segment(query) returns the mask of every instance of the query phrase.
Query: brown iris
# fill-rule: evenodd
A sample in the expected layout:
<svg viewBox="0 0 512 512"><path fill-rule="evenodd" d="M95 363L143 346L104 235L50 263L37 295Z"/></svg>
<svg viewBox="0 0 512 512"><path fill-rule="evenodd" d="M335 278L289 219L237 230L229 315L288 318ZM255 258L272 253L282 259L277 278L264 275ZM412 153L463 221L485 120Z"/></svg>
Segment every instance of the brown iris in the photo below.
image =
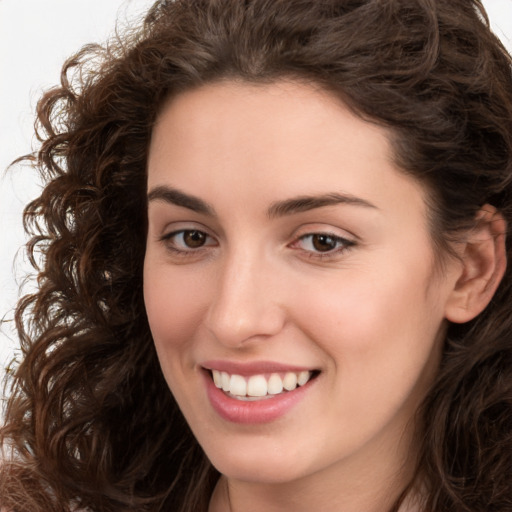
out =
<svg viewBox="0 0 512 512"><path fill-rule="evenodd" d="M187 247L194 248L199 248L205 244L207 235L204 232L193 230L183 232L183 240Z"/></svg>
<svg viewBox="0 0 512 512"><path fill-rule="evenodd" d="M313 234L311 241L313 246L317 251L321 252L325 252L330 251L336 248L337 242L337 238L327 234Z"/></svg>

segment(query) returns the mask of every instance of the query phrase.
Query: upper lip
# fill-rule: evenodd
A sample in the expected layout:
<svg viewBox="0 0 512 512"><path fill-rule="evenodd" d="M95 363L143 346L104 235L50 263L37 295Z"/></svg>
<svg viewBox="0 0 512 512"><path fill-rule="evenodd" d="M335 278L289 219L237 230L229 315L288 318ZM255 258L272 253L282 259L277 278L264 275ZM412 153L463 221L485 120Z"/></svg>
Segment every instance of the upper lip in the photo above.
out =
<svg viewBox="0 0 512 512"><path fill-rule="evenodd" d="M258 374L296 372L307 371L314 371L317 369L310 367L293 365L270 361L239 362L223 360L212 360L201 363L202 367L207 370L215 370L233 375L249 376Z"/></svg>

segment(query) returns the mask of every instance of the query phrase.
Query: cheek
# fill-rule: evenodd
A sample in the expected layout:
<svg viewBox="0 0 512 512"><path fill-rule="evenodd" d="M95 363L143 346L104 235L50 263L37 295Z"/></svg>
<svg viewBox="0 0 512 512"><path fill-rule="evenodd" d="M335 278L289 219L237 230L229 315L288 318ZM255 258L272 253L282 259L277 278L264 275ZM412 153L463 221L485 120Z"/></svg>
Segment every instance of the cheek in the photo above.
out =
<svg viewBox="0 0 512 512"><path fill-rule="evenodd" d="M171 273L168 268L154 264L150 261L146 261L144 271L144 299L149 323L155 344L159 354L165 351L178 351L192 339L195 328L199 325L205 309L204 300L206 288L199 278L193 274L187 275L182 272Z"/></svg>
<svg viewBox="0 0 512 512"><path fill-rule="evenodd" d="M297 308L303 311L296 316L302 319L306 329L315 337L315 332L322 333L320 338L333 341L336 347L341 343L348 348L360 349L377 344L381 345L384 338L390 341L398 334L410 330L409 335L421 335L425 326L433 326L435 317L442 317L442 311L435 311L435 302L426 296L425 279L412 280L406 276L392 275L368 275L363 277L354 273L348 274L335 281L313 282L302 293L297 293Z"/></svg>
<svg viewBox="0 0 512 512"><path fill-rule="evenodd" d="M358 403L375 404L387 402L401 390L406 395L424 375L430 375L436 364L439 345L438 341L444 325L442 301L427 292L428 277L424 270L416 272L375 273L364 278L347 276L336 285L311 286L307 301L301 304L302 329L329 355L333 366L341 378L334 384L352 406ZM404 397L395 396L398 403Z"/></svg>

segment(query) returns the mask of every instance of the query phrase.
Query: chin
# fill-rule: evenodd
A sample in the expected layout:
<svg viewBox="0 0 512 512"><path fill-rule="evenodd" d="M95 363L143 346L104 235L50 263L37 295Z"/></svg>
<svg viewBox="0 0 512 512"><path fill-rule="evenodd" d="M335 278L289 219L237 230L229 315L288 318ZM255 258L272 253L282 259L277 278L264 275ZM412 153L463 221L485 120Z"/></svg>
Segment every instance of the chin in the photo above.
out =
<svg viewBox="0 0 512 512"><path fill-rule="evenodd" d="M297 480L312 472L303 453L299 450L288 453L282 449L258 447L257 443L249 441L252 446L243 448L232 447L228 448L220 446L214 453L206 453L215 468L223 475L231 479L257 483L278 484Z"/></svg>
<svg viewBox="0 0 512 512"><path fill-rule="evenodd" d="M276 465L268 462L264 465L257 463L251 463L251 461L238 462L230 461L217 465L213 464L221 474L232 480L263 484L282 484L295 481L305 476L302 472L292 469L284 464Z"/></svg>

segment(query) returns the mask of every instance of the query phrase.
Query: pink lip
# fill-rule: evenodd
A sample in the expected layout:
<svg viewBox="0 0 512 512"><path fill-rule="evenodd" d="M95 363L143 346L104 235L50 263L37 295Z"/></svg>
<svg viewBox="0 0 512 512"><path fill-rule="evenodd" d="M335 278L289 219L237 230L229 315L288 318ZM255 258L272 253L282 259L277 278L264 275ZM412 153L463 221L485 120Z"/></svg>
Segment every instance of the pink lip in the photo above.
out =
<svg viewBox="0 0 512 512"><path fill-rule="evenodd" d="M252 401L244 401L231 397L215 386L209 371L202 371L208 398L213 408L221 418L233 423L244 424L260 424L272 422L283 416L303 399L316 379L311 379L308 383L289 392L285 392L271 397ZM240 366L236 365L236 371L230 372L223 363L222 370L216 365L211 369L244 375L249 375L257 373L283 372L280 365L276 366L258 365L258 371L252 371L252 365L243 366L245 371L241 372ZM299 370L291 370L288 365L285 371L301 371ZM209 368L205 363L204 367Z"/></svg>
<svg viewBox="0 0 512 512"><path fill-rule="evenodd" d="M259 374L291 372L311 371L314 369L300 366L292 366L280 363L268 361L261 361L246 363L242 363L230 361L212 360L201 364L202 367L208 370L215 370L228 373L232 376L234 374L244 376L249 376Z"/></svg>

